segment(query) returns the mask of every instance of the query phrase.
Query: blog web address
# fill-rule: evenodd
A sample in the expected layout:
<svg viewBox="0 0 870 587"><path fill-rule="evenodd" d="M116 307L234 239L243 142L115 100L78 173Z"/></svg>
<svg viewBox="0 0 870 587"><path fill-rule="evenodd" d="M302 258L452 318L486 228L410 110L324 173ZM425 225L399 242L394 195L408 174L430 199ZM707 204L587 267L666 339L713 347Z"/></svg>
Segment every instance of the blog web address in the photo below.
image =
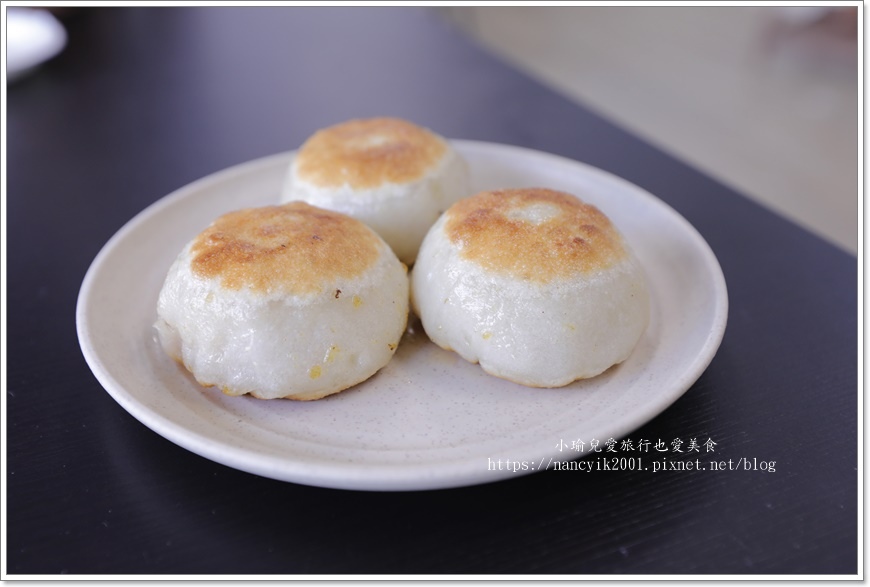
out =
<svg viewBox="0 0 870 587"><path fill-rule="evenodd" d="M556 448L564 453L564 457L544 457L537 461L505 458L487 458L487 470L517 473L548 470L589 472L618 471L648 471L654 473L674 471L736 471L776 473L776 461L750 456L725 458L715 453L717 443L710 439L700 444L695 438L684 444L679 438L670 442L641 440L636 444L627 439L618 444L611 438L606 443L574 441L570 444L560 441Z"/></svg>

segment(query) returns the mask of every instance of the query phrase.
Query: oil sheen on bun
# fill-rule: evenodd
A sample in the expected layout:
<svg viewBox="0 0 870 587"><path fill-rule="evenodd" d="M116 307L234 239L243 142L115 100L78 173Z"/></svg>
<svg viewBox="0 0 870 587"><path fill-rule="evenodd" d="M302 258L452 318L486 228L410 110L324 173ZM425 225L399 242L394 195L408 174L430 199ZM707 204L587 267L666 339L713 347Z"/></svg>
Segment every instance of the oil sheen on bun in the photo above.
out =
<svg viewBox="0 0 870 587"><path fill-rule="evenodd" d="M242 210L222 216L185 246L171 267L159 296L156 328L160 342L167 353L185 366L202 386L217 386L226 394L236 396L246 394L265 399L282 398L313 400L344 390L372 376L392 358L407 323L409 286L407 270L381 238L363 223L343 215L297 202L290 204Z"/></svg>
<svg viewBox="0 0 870 587"><path fill-rule="evenodd" d="M381 235L402 262L411 265L414 261L421 242L429 228L452 203L470 194L467 165L445 139L428 130L401 119L389 118L373 118L352 120L318 131L303 144L290 167L282 194L283 202L301 200L315 206L340 212L361 220Z"/></svg>
<svg viewBox="0 0 870 587"><path fill-rule="evenodd" d="M643 272L619 232L601 211L569 194L546 189L532 188L483 192L454 204L434 225L423 242L412 276L412 302L429 338L443 348L454 351L492 375L532 387L558 387L599 374L628 357L645 330L649 319L649 296Z"/></svg>

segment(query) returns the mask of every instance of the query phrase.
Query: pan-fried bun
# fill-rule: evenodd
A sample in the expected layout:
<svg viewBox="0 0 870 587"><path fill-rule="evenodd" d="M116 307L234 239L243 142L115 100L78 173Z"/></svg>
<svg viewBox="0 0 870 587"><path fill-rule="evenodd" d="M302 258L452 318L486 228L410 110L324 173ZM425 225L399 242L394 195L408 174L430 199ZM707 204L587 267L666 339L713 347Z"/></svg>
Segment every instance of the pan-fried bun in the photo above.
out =
<svg viewBox="0 0 870 587"><path fill-rule="evenodd" d="M406 325L408 308L408 271L378 235L357 220L299 202L284 205L242 210L224 215L186 245L172 265L159 296L156 330L166 352L186 367L203 386L217 386L230 396L248 394L260 398L316 399L346 389L372 376L391 359Z"/></svg>
<svg viewBox="0 0 870 587"><path fill-rule="evenodd" d="M649 315L649 296L643 272L619 232L601 211L569 194L546 189L532 188L484 192L456 203L434 225L423 242L412 276L412 301L430 339L445 349L454 350L469 362L479 362L487 373L532 387L557 387L599 374L628 357L647 326Z"/></svg>
<svg viewBox="0 0 870 587"><path fill-rule="evenodd" d="M434 133L404 120L393 118L373 118L352 120L319 131L310 137L299 150L289 170L282 196L283 201L301 200L320 207L338 211L363 221L381 235L405 264L412 265L423 237L441 213L457 200L469 194L467 165L446 140Z"/></svg>

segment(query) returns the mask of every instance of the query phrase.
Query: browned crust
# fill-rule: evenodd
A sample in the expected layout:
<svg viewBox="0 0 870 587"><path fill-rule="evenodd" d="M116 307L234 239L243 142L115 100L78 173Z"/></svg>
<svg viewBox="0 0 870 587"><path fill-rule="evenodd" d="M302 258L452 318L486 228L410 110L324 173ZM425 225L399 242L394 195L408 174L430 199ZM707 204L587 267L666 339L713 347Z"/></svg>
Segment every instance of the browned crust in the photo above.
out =
<svg viewBox="0 0 870 587"><path fill-rule="evenodd" d="M406 183L419 179L442 159L447 149L447 144L442 138L428 130L401 119L389 118L374 118L353 120L318 131L307 140L298 153L296 161L297 176L304 181L323 187L339 187L346 184L355 189L370 189L386 183Z"/></svg>
<svg viewBox="0 0 870 587"><path fill-rule="evenodd" d="M317 208L301 202L294 202L284 205L240 210L220 217L207 229L195 238L191 249L193 273L206 278L220 278L223 287L233 290L248 288L254 292L296 295L316 294L335 279L351 279L359 276L375 263L381 253L382 244L375 234L361 222L338 213Z"/></svg>
<svg viewBox="0 0 870 587"><path fill-rule="evenodd" d="M620 235L605 215L595 207L567 193L541 188L525 188L483 192L458 202L449 209L444 230L449 240L460 248L460 256L496 273L504 274L534 282L543 283L608 268L624 258L627 254ZM541 223L530 222L514 214L533 204L547 204L557 213Z"/></svg>

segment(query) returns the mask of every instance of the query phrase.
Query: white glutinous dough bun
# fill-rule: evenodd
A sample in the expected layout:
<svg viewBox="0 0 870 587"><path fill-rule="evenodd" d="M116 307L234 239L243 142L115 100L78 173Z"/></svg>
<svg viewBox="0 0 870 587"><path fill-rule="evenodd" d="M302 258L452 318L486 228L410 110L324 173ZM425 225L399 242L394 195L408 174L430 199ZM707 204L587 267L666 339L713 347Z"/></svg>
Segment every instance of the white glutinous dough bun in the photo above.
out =
<svg viewBox="0 0 870 587"><path fill-rule="evenodd" d="M218 387L226 394L234 396L248 394L261 399L285 398L311 401L343 390L369 378L390 361L407 324L409 283L406 268L377 234L361 222L340 214L296 202L284 205L242 210L224 215L186 245L172 265L159 296L156 329L163 349L190 371L201 385Z"/></svg>
<svg viewBox="0 0 870 587"><path fill-rule="evenodd" d="M649 295L643 271L621 236L603 212L567 193L538 188L482 192L453 205L432 228L422 244L412 275L412 304L432 342L456 353L495 376L533 387L560 387L579 379L593 377L628 358L646 328L649 318Z"/></svg>
<svg viewBox="0 0 870 587"><path fill-rule="evenodd" d="M430 227L449 206L470 194L468 166L445 139L426 129L395 117L351 120L316 132L302 146L291 164L282 193L282 202L300 200L319 207L337 211L358 219L370 226L391 246L400 260L410 266L414 261L421 242Z"/></svg>

